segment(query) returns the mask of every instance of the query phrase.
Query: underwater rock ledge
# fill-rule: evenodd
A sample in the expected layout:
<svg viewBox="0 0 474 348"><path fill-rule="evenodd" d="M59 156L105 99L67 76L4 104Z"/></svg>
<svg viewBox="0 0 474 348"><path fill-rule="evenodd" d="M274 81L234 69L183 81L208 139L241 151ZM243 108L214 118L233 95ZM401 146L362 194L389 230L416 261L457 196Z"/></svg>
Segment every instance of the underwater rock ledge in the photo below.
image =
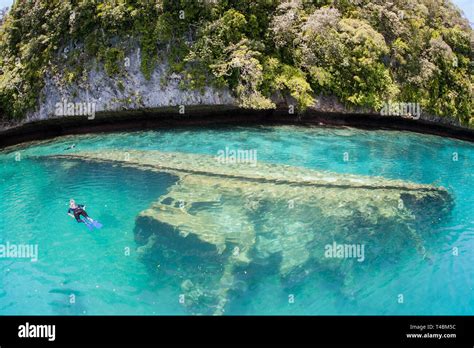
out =
<svg viewBox="0 0 474 348"><path fill-rule="evenodd" d="M212 156L183 153L169 153L157 151L101 151L49 156L48 159L98 162L156 172L166 172L178 176L178 181L152 205L137 216L134 234L142 260L153 270L173 275L180 283L187 308L194 314L224 314L230 298L235 294L245 291L249 283L265 274L278 274L284 282L294 284L313 271L327 271L345 275L340 279L341 288L348 287L354 272L362 266L356 262L324 256L324 247L333 243L352 243L366 246L365 267L375 267L380 261L377 255L383 251L385 257L397 257L401 250L414 249L422 258L430 258L424 244L425 236L430 235L434 226L447 217L452 207L452 197L445 188L377 177L341 174L311 170L306 168L259 162L254 166L221 164Z"/></svg>

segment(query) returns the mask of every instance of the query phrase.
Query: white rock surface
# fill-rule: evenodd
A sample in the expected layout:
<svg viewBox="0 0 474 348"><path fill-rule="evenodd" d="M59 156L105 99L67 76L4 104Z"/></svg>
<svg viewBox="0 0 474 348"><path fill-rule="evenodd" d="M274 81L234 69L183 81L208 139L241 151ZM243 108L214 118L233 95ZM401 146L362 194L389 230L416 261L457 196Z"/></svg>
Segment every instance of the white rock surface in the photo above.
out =
<svg viewBox="0 0 474 348"><path fill-rule="evenodd" d="M167 77L168 68L166 63L157 64L149 80L145 78L140 69L139 49L137 48L129 53L126 60L128 66L122 66L125 76L108 76L104 69L102 64L93 63L94 68L89 71L86 83L69 85L63 88L59 76L47 76L38 107L27 115L27 122L57 117L55 113L57 103L61 103L64 99L69 103L95 103L95 112L108 111L145 109L184 105L188 106L203 105L237 105L229 90L217 90L211 87L206 87L204 91L192 90L183 90L178 87L182 77L175 73ZM120 79L123 83L124 88L122 92L117 84Z"/></svg>

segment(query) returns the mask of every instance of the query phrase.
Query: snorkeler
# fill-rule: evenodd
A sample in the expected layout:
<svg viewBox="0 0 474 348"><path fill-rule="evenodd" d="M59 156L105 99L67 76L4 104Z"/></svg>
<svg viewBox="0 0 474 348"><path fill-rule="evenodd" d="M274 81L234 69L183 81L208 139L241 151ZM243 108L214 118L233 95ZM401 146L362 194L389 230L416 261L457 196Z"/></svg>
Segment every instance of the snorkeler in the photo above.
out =
<svg viewBox="0 0 474 348"><path fill-rule="evenodd" d="M74 218L75 218L78 223L84 223L87 228L92 231L95 228L100 230L103 226L101 223L95 220L88 216L87 212L85 210L85 205L78 205L76 204L74 199L70 199L69 206L68 215ZM80 218L83 217L84 219Z"/></svg>
<svg viewBox="0 0 474 348"><path fill-rule="evenodd" d="M81 215L82 216L88 220L92 220L88 215L85 210L85 205L78 205L76 204L74 199L70 199L69 206L68 215L74 218L75 218L78 223L85 222L81 219Z"/></svg>

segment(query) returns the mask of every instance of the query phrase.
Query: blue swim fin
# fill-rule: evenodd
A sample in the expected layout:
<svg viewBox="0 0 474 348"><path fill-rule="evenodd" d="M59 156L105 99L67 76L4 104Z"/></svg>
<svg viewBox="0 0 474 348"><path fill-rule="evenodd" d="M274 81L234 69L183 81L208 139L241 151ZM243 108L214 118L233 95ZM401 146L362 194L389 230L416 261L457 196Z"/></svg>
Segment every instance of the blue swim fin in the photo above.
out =
<svg viewBox="0 0 474 348"><path fill-rule="evenodd" d="M86 227L91 231L94 229L93 225L91 223L88 219L84 218L85 219L81 219Z"/></svg>
<svg viewBox="0 0 474 348"><path fill-rule="evenodd" d="M95 228L100 229L104 226L99 222L94 220L93 221L92 219L91 223Z"/></svg>
<svg viewBox="0 0 474 348"><path fill-rule="evenodd" d="M84 218L83 221L89 226L93 228L101 229L103 226L100 222L96 221L89 217L90 218Z"/></svg>

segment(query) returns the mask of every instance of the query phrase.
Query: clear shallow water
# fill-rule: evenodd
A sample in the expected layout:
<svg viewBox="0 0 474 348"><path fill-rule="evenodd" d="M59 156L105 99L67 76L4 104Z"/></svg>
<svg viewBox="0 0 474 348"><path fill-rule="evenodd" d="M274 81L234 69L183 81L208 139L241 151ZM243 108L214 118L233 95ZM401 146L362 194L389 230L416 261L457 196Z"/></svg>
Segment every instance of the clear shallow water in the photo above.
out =
<svg viewBox="0 0 474 348"><path fill-rule="evenodd" d="M253 128L158 131L67 137L8 149L0 153L0 243L30 243L39 245L39 262L15 259L0 259L0 314L189 314L179 302L181 290L170 276L156 277L137 256L133 230L137 214L148 207L177 180L174 176L88 163L67 164L56 161L37 160L34 156L88 150L119 149L160 150L214 155L226 147L234 149L257 149L259 161L291 165L343 173L380 176L446 187L455 199L453 209L448 219L433 227L433 237L426 241L433 263L426 262L414 249L402 250L397 258L385 259L382 252L377 269L365 268L355 274L351 289L341 292L334 275L326 272L313 272L293 286L283 285L278 275L268 274L251 283L244 295L234 296L225 311L229 314L474 314L474 198L471 191L474 186L474 145L466 142L403 132L369 131L350 129L307 129L292 127ZM88 212L106 227L92 233L66 215L68 201L71 197L87 205ZM71 293L76 295L76 304L69 303ZM404 304L398 303L398 294L404 294ZM76 150L63 151L74 142ZM459 256L452 254L453 247L459 248ZM294 303L288 303L289 294L294 296ZM458 153L458 160L453 162L453 153ZM285 221L283 216L274 216L276 220ZM19 152L22 160L14 161ZM229 224L237 223L228 216ZM343 161L345 152L350 161Z"/></svg>

